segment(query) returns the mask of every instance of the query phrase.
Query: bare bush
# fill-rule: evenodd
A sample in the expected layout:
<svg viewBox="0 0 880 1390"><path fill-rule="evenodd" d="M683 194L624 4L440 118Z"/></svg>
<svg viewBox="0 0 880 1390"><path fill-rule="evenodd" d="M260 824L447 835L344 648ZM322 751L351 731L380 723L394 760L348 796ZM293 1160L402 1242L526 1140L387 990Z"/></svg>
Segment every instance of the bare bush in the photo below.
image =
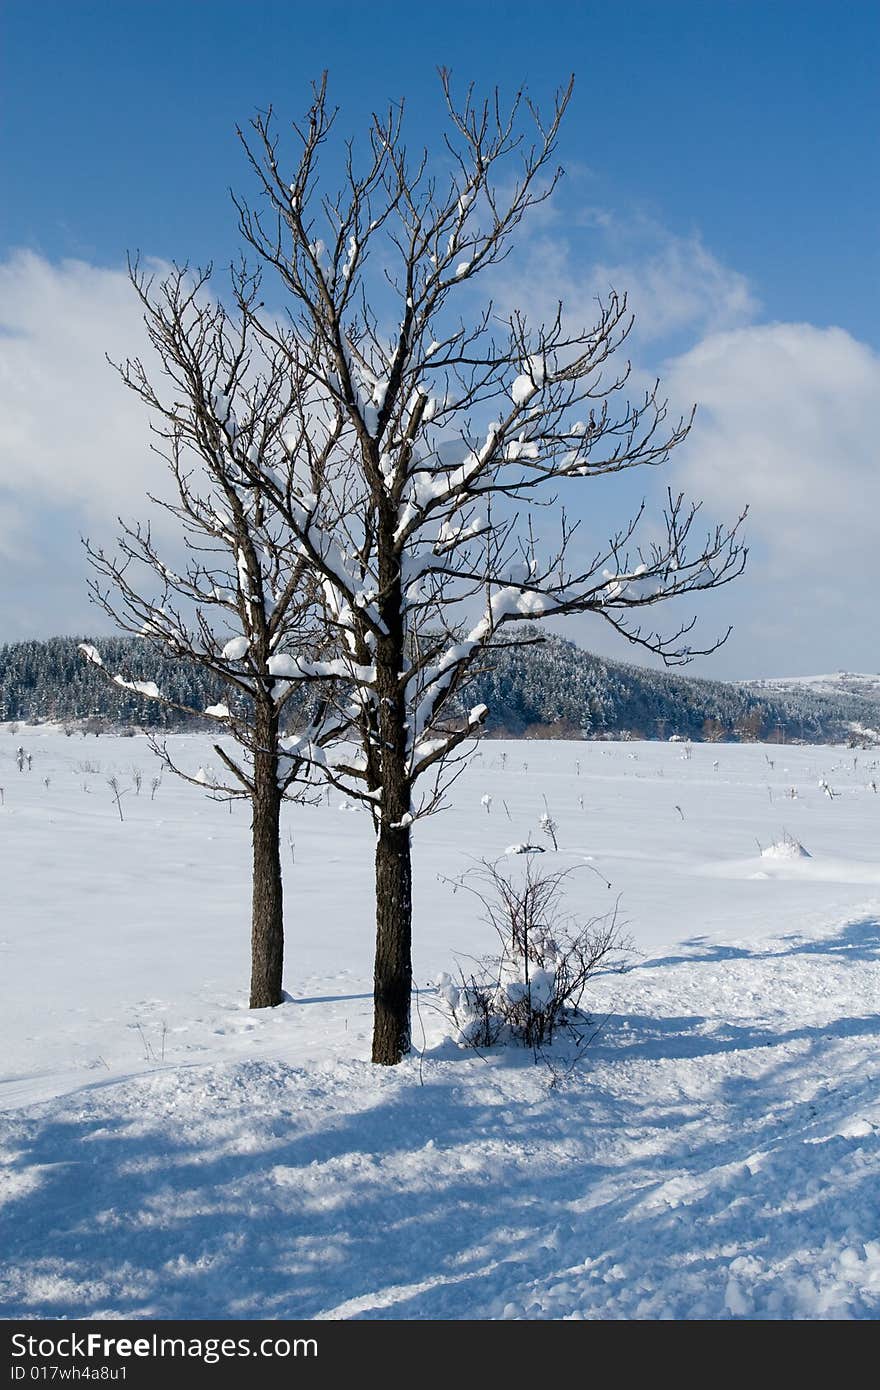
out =
<svg viewBox="0 0 880 1390"><path fill-rule="evenodd" d="M113 794L121 821L124 821L121 799L125 792L119 786L118 778L114 775L107 779L107 784L110 788Z"/></svg>
<svg viewBox="0 0 880 1390"><path fill-rule="evenodd" d="M461 882L480 900L485 919L497 934L500 953L480 959L470 972L461 969L457 980L445 973L437 981L438 994L462 1045L479 1048L512 1042L537 1049L552 1042L559 1029L570 1032L581 1042L591 1019L581 1006L588 983L595 974L625 969L631 944L620 926L617 909L584 922L564 911L564 886L573 869L545 873L530 860L522 874L485 862Z"/></svg>

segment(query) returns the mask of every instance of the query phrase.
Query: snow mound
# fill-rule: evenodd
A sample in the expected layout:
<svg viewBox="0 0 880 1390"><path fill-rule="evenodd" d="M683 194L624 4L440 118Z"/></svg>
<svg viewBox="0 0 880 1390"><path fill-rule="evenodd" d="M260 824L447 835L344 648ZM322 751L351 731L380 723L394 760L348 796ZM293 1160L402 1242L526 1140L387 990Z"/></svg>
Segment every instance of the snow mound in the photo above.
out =
<svg viewBox="0 0 880 1390"><path fill-rule="evenodd" d="M761 851L761 858L788 860L811 859L812 856L797 839L787 836L780 840L772 843Z"/></svg>

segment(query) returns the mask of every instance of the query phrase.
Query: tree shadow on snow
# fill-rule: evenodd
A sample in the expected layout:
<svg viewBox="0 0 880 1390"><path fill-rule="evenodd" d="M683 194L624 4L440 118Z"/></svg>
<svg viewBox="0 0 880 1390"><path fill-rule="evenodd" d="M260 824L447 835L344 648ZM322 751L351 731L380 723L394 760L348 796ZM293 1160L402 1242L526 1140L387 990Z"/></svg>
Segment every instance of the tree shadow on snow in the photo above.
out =
<svg viewBox="0 0 880 1390"><path fill-rule="evenodd" d="M560 1085L524 1050L482 1058L456 1049L454 1068L443 1050L392 1071L353 1061L320 1069L260 1061L151 1074L6 1117L7 1174L1 1211L6 1262L0 1272L0 1306L4 1317L313 1318L318 1316L402 1318L562 1317L574 1310L596 1317L727 1317L731 1259L738 1254L752 1262L743 1316L810 1316L812 1287L817 1251L845 1248L870 1236L880 1193L875 1162L880 1126L851 1127L851 1117L880 1104L879 1080L857 1060L877 1052L880 1017L850 1017L789 1029L723 1023L693 1014L658 1018L615 1014ZM866 918L819 942L796 938L776 955L825 953L874 960L880 952L880 924ZM868 1273L837 1294L836 1315L877 1316ZM688 963L728 958L694 940ZM871 1047L847 1054L836 1045L847 1040L871 1041Z"/></svg>
<svg viewBox="0 0 880 1390"><path fill-rule="evenodd" d="M880 959L880 921L873 916L858 921L847 923L830 935L816 938L808 938L795 934L787 934L778 939L791 944L780 950L766 950L718 943L707 936L695 936L681 942L687 953L649 958L639 963L634 969L654 969L683 965L720 963L738 959L766 960L794 955L832 955L858 961L871 961Z"/></svg>

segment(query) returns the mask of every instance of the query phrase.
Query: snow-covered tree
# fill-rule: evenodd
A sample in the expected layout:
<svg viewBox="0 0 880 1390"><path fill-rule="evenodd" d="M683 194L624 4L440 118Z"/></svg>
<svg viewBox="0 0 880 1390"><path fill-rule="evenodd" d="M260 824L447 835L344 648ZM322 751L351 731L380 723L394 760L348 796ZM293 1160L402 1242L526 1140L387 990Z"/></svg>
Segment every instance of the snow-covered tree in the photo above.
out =
<svg viewBox="0 0 880 1390"><path fill-rule="evenodd" d="M462 710L463 696L498 647L523 644L535 618L592 611L634 642L676 662L689 659L691 622L665 634L642 626L642 609L730 581L744 562L736 525L693 538L697 507L671 496L662 525L641 541L641 511L585 557L564 510L546 506L539 529L532 505L626 468L662 463L687 432L688 421L666 424L666 406L655 388L634 404L623 397L628 369L608 371L631 326L624 298L611 291L590 328L569 327L561 306L549 324L530 325L519 312L502 319L475 299L475 281L506 257L520 220L556 185L551 160L571 87L558 95L549 123L519 97L505 114L498 102L457 104L443 75L448 121L446 174L430 174L427 155L411 164L403 143L400 109L373 118L363 169L349 146L343 192L327 196L317 166L335 120L319 83L288 179L271 115L258 116L244 142L265 199L259 208L237 199L242 235L287 291L284 317L263 308L259 277L243 266L233 274L234 311L207 296L207 274L178 269L157 285L135 265L131 273L162 368L158 386L138 359L123 364L122 378L148 405L177 496L162 504L183 530L190 553L184 564L168 563L148 526L125 526L115 555L90 545L95 598L120 624L222 681L229 699L202 709L173 700L152 681L109 675L120 688L217 720L242 753L216 744L222 775L173 769L217 794L245 796L254 805L253 1006L281 1000L282 894L278 840L280 800L323 778L369 809L376 833L375 1061L394 1064L409 1048L412 913L411 826L439 806L488 710L482 701ZM526 145L520 127L524 114L535 135ZM86 644L85 656L103 671L97 649ZM303 715L303 688L317 694Z"/></svg>
<svg viewBox="0 0 880 1390"><path fill-rule="evenodd" d="M81 643L82 654L117 687L185 713L214 721L225 740L215 743L216 769L179 767L165 739L153 743L171 770L215 796L246 798L252 805L253 867L251 1008L281 1003L284 934L279 822L282 799L303 796L301 762L280 752L280 734L290 709L318 677L308 661L290 678L291 652L314 656L324 638L316 626L313 569L285 518L295 496L304 508L324 464L307 425L313 389L309 374L292 368L290 350L253 330L260 279L241 268L232 274L233 307L230 311L208 294L209 272L177 268L158 283L133 263L130 277L142 303L147 331L160 366L152 373L136 358L118 367L124 381L150 409L157 451L166 462L174 484L172 500L152 499L175 523L186 547L183 562L170 561L149 525L124 525L115 553L86 542L95 575L90 584L91 597L123 630L143 636L160 654L200 668L225 698L206 706L187 702L151 680L136 680L105 665L95 644ZM323 719L321 734L329 737L333 720Z"/></svg>
<svg viewBox="0 0 880 1390"><path fill-rule="evenodd" d="M261 190L259 203L237 198L242 234L264 264L273 267L286 294L285 328L253 307L254 330L289 363L293 381L311 383L313 407L305 429L320 457L321 476L308 496L264 469L261 455L242 463L249 485L283 520L298 559L322 594L334 689L321 724L305 728L285 745L290 756L369 808L376 834L376 918L374 1061L394 1065L410 1047L413 824L437 808L488 711L479 703L459 718L456 704L492 648L525 639L523 625L548 616L592 612L636 644L677 663L689 659L692 621L663 633L643 624L647 610L683 595L716 588L738 575L744 559L736 525L696 535L698 508L675 496L644 539L641 510L586 554L563 507L533 510L562 491L571 500L594 479L662 462L687 433L689 421L670 422L656 386L634 403L624 396L628 367L611 364L631 328L625 298L611 290L590 327L570 326L561 305L549 323L532 324L518 311L503 317L477 298L478 281L506 258L522 218L554 190L553 152L572 86L559 93L548 121L520 94L505 111L499 99L456 101L445 73L446 128L439 159L407 155L399 106L372 118L364 160L348 144L342 192L329 193L320 172L335 116L319 83L289 166L271 113L258 115L242 139ZM293 651L283 669L297 675L301 658ZM324 750L345 725L349 741Z"/></svg>

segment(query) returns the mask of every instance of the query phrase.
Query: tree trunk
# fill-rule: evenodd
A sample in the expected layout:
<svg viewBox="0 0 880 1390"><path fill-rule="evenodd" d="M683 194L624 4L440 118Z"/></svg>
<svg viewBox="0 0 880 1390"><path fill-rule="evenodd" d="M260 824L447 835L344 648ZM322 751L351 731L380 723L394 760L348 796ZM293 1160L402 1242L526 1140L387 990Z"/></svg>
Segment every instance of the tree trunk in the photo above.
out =
<svg viewBox="0 0 880 1390"><path fill-rule="evenodd" d="M375 653L379 743L381 751L380 813L376 851L376 912L377 932L374 977L374 1027L372 1057L374 1064L397 1065L410 1048L412 901L410 809L410 787L407 763L407 712L399 674L406 668L404 607L400 573L400 559L395 550L396 506L384 499L378 530L379 581L384 600L380 610L386 631L377 638Z"/></svg>
<svg viewBox="0 0 880 1390"><path fill-rule="evenodd" d="M412 926L411 854L409 826L395 826L382 820L377 841L375 865L376 869L377 930L374 978L374 1025L372 1062L384 1065L396 1065L410 1049L410 1012L412 975L411 952Z"/></svg>
<svg viewBox="0 0 880 1390"><path fill-rule="evenodd" d="M277 716L271 715L257 721L259 750L254 755L254 783L252 833L253 843L251 1008L275 1007L282 1002L283 950L284 946L282 876L280 854L280 818L281 796L278 784L277 733Z"/></svg>

